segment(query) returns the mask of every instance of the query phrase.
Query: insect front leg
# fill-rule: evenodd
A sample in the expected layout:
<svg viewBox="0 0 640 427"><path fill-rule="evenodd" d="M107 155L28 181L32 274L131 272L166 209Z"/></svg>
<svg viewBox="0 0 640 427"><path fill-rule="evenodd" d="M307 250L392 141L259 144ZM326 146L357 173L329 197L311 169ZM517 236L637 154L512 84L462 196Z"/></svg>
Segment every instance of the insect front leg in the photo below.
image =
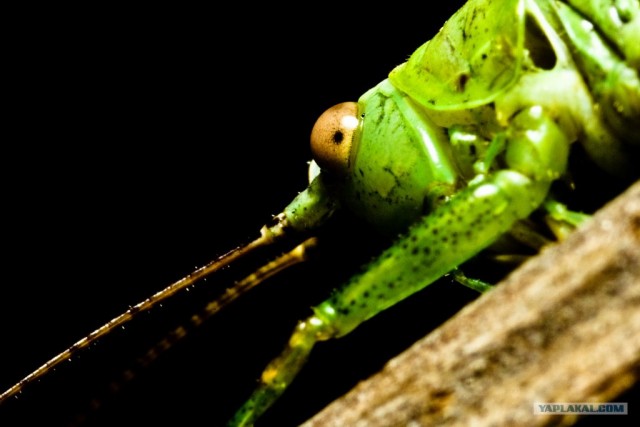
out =
<svg viewBox="0 0 640 427"><path fill-rule="evenodd" d="M283 353L271 362L263 372L260 379L260 384L251 397L237 412L228 425L233 426L251 426L278 398L285 390L293 380L305 363L314 345L321 340L326 340L336 336L336 331L330 322L314 315L298 323Z"/></svg>
<svg viewBox="0 0 640 427"><path fill-rule="evenodd" d="M491 244L519 220L525 218L543 203L551 183L564 172L568 158L569 140L561 129L538 107L532 107L518 114L501 137L507 139L504 155L507 168L487 176L481 176L449 201L441 205L410 228L406 234L325 301L313 308L314 314L298 324L283 353L268 365L262 375L259 387L231 421L232 426L252 425L258 417L272 405L299 372L316 342L346 335L361 323L423 288L457 267Z"/></svg>

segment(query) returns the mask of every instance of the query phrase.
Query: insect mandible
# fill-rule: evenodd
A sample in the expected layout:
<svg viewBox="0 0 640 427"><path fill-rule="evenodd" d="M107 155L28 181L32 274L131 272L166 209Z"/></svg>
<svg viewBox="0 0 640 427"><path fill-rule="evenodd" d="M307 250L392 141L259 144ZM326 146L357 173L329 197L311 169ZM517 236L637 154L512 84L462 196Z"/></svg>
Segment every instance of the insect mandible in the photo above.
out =
<svg viewBox="0 0 640 427"><path fill-rule="evenodd" d="M301 329L317 329L310 335L301 332L300 342L309 349L317 340L345 334L365 320L467 261L543 206L563 225L577 225L571 215L556 211L558 205L548 202L549 189L555 180L565 179L571 144L579 140L599 167L634 179L633 161L637 152L638 82L638 58L632 42L638 33L617 39L586 28L572 8L556 2L506 1L491 5L478 1L469 3L443 27L442 35L417 51L407 64L393 71L390 78L359 99L358 109L346 108L357 124L354 129L357 149L348 151L339 162L317 158L323 169L310 188L330 197L312 206L317 219L301 221L304 229L329 215L337 199L389 234L401 233L404 237L355 279L353 287L344 298L338 290L329 302L321 303ZM382 139L381 129L389 134L377 151L406 139L408 153L394 164L395 147L388 153L375 152L375 159L367 159L366 142ZM306 348L300 362L294 361L295 369L273 364L263 376L266 394L272 393L269 385L285 374L287 384L306 356ZM262 412L262 408L252 409L262 398L259 393L237 417L249 423ZM594 65L586 53L602 51L611 41L622 44ZM345 147L348 135L330 132L331 147ZM287 210L286 222L295 226L300 199ZM588 43L584 52L571 51L578 41ZM637 31L637 20L623 17L622 21ZM584 12L596 24L604 14ZM417 140L424 144L419 152L410 147ZM404 229L417 220L418 224L407 233ZM366 288L358 283L372 278ZM497 35L490 30L498 27L503 30ZM637 13L637 1L631 13ZM629 11L619 10L620 17Z"/></svg>

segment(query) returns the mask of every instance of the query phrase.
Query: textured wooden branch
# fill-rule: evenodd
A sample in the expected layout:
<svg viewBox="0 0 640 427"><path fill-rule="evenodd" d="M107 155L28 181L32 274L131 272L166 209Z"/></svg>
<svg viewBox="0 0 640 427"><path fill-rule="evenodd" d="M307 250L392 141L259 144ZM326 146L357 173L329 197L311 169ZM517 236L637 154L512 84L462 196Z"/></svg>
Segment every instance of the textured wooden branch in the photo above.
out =
<svg viewBox="0 0 640 427"><path fill-rule="evenodd" d="M439 328L387 364L381 372L360 384L307 422L304 426L363 426L372 427L444 425L508 425L533 426L553 424L568 425L577 420L574 416L533 415L534 402L608 402L635 383L640 375L640 181L561 244L550 247L516 271L494 290L484 295Z"/></svg>

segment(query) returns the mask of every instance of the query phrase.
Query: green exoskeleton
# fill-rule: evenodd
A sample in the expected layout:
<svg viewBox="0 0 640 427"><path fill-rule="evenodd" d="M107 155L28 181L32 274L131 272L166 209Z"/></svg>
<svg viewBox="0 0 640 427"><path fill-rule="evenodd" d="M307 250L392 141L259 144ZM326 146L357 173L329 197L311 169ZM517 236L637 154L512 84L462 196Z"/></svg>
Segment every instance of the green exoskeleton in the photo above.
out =
<svg viewBox="0 0 640 427"><path fill-rule="evenodd" d="M259 387L231 421L231 425L251 425L287 389L316 343L345 335L369 318L423 288L488 247L540 208L551 221L564 225L554 228L559 237L571 226L577 226L584 216L566 210L549 192L553 182L567 175L567 160L573 143L580 143L601 169L633 179L638 176L637 155L640 142L640 83L637 70L640 65L640 11L637 1L594 1L511 0L495 1L471 0L447 21L439 33L358 100L333 107L318 119L311 136L313 155L320 169L309 186L280 216L280 225L301 229L314 228L337 208L348 208L386 233L403 232L401 237L328 299L314 307L311 316L298 323L283 353L270 363L262 375ZM463 283L483 289L484 285L457 275Z"/></svg>
<svg viewBox="0 0 640 427"><path fill-rule="evenodd" d="M542 218L553 235L560 239L585 220L586 215L568 210L552 187L559 181L572 183L569 157L574 148L581 147L599 168L629 183L640 176L640 83L638 75L640 64L640 8L638 0L471 0L448 20L436 36L418 48L408 59L356 101L340 104L324 113L313 128L311 141L314 160L310 169L310 184L276 218L275 224L264 227L259 239L206 266L133 307L49 361L0 396L0 403L21 392L23 388L128 320L248 252L292 234L313 234L341 211L351 211L395 242L326 299L314 307L308 318L299 322L283 352L264 370L258 387L231 421L231 425L252 425L287 389L318 342L343 336L374 316L451 272L456 281L483 292L490 286L465 274L464 263L489 248L505 260L512 255L503 244L505 235L536 251L546 240L532 224ZM207 317L268 276L304 258L297 250L255 272L206 308ZM200 324L204 316L194 315L191 323Z"/></svg>

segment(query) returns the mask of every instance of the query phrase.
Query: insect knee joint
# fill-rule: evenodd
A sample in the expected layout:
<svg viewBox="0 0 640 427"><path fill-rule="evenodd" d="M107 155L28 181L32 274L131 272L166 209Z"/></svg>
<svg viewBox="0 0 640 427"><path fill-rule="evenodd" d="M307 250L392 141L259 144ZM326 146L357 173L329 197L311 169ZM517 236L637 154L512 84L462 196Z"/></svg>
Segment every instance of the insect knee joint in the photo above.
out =
<svg viewBox="0 0 640 427"><path fill-rule="evenodd" d="M506 151L506 161L509 168L520 172L537 181L554 181L566 171L570 142L566 134L550 116L539 106L533 106L519 113L511 123L508 132L508 141Z"/></svg>

